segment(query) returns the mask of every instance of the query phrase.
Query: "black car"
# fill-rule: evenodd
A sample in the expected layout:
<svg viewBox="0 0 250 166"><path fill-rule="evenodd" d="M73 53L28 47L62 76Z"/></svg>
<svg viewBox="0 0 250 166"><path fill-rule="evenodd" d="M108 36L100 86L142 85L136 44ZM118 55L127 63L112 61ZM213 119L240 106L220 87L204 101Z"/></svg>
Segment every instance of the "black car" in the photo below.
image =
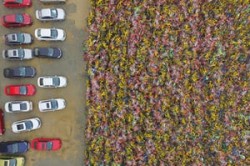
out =
<svg viewBox="0 0 250 166"><path fill-rule="evenodd" d="M22 66L18 67L10 68L5 68L3 71L4 77L7 78L27 78L31 77L31 78L35 76L36 74L36 69L34 67L28 66Z"/></svg>
<svg viewBox="0 0 250 166"><path fill-rule="evenodd" d="M29 142L25 141L8 141L6 142L0 142L0 153L9 154L18 154L27 152L29 148Z"/></svg>
<svg viewBox="0 0 250 166"><path fill-rule="evenodd" d="M61 58L63 54L62 55L62 50L58 48L52 47L37 47L33 49L33 55L37 57L48 58L57 58L57 59Z"/></svg>
<svg viewBox="0 0 250 166"><path fill-rule="evenodd" d="M31 34L25 33L10 33L12 34L7 34L4 36L5 40L5 44L8 45L16 45L27 44L31 44L33 41L33 36L32 38Z"/></svg>

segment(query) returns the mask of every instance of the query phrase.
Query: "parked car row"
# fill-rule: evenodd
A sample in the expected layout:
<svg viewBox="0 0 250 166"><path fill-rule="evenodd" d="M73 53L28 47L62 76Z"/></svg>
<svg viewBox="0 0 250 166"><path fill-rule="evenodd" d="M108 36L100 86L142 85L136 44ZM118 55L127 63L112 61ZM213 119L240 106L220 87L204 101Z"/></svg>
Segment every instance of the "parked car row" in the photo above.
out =
<svg viewBox="0 0 250 166"><path fill-rule="evenodd" d="M22 48L8 49L2 51L2 56L4 59L11 60L29 60L33 58L34 57L48 58L59 59L63 56L63 53L61 49L60 48L52 47L37 47L32 50L33 49L26 49Z"/></svg>
<svg viewBox="0 0 250 166"><path fill-rule="evenodd" d="M64 41L66 38L66 33L64 30L55 28L39 28L35 30L35 36L38 40L43 41ZM21 45L25 45L32 44L34 40L32 35L28 33L16 32L18 33L12 33L4 35L5 43L7 45L12 46Z"/></svg>
<svg viewBox="0 0 250 166"><path fill-rule="evenodd" d="M55 151L60 149L62 145L62 143L61 139L57 138L36 138L31 141L19 140L21 141L10 141L0 142L0 153L3 154L19 154L26 153L30 148L36 150L45 151L43 150L51 151Z"/></svg>
<svg viewBox="0 0 250 166"><path fill-rule="evenodd" d="M32 25L33 21L32 22L32 18L29 14L23 13L19 13L17 14L10 14L2 16L1 21L2 21L2 25L8 28L12 27L22 27ZM44 9L36 10L35 14L36 18L37 19L41 21L61 21L65 20L65 12L63 9L59 8L42 8Z"/></svg>
<svg viewBox="0 0 250 166"><path fill-rule="evenodd" d="M12 8L19 8L30 7L32 4L32 0L3 0L3 4L5 7ZM65 0L41 0L39 1L46 4L47 3L64 3L67 1Z"/></svg>
<svg viewBox="0 0 250 166"><path fill-rule="evenodd" d="M9 96L31 96L35 95L36 91L36 89L35 85L31 84L19 84L17 85L11 85L5 86L5 94ZM39 77L37 81L38 86L44 88L59 88L66 87L67 85L67 81L66 77L62 76L42 76L44 77Z"/></svg>
<svg viewBox="0 0 250 166"><path fill-rule="evenodd" d="M25 158L22 156L8 156L14 154L21 154L27 152L30 148L43 151L52 151L59 150L63 144L59 138L36 138L31 141L14 141L0 142L0 166L23 166L25 162ZM7 60L29 60L35 57L58 59L62 57L64 52L59 48L51 46L47 47L34 47L33 49L23 48L10 48L2 51L2 57ZM24 13L19 13L17 14L8 14L1 17L1 24L7 28L32 26L33 22L31 15ZM24 78L34 78L37 74L36 68L28 65L22 65L24 66L8 67L3 69L3 74L5 78L17 79ZM35 16L37 20L46 22L49 21L64 21L66 15L64 9L56 7L46 7L35 11ZM39 28L35 30L34 35L37 40L44 41L64 41L66 38L66 33L63 29L55 28ZM18 133L30 131L38 129L42 126L42 121L38 116L30 118L16 121L11 124L11 128L14 133ZM4 108L5 112L11 114L31 112L34 108L33 102L28 100L11 100L5 103ZM5 44L11 46L27 45L33 43L34 38L30 33L20 32L15 32L4 35ZM36 92L36 86L32 84L18 84L16 85L7 85L4 90L6 95L11 96L33 96ZM58 88L67 86L67 77L54 75L52 76L46 76L38 77L37 81L38 87L45 88ZM50 112L64 109L66 106L66 101L62 98L49 98L38 102L38 108L40 112ZM23 8L32 6L32 0L3 0L3 6L10 8ZM4 111L0 108L0 135L5 134ZM64 2L67 0L39 0L43 3L53 3Z"/></svg>
<svg viewBox="0 0 250 166"><path fill-rule="evenodd" d="M5 103L5 107L4 107L6 112L9 113L17 113L28 112L33 110L33 105L32 101L22 100L18 100L20 101L10 101ZM66 102L64 99L60 98L50 98L52 99L43 100L39 101L38 106L40 112L46 112L60 110L64 109L66 106Z"/></svg>

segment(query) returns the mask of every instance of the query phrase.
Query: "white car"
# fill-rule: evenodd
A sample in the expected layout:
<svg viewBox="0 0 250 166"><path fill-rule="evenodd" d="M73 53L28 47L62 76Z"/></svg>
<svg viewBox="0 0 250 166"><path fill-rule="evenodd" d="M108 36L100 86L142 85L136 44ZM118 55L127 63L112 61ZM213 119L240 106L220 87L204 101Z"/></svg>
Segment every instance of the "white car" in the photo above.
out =
<svg viewBox="0 0 250 166"><path fill-rule="evenodd" d="M45 9L37 10L36 11L36 17L38 20L45 21L61 21L65 19L65 11L63 9L59 8L43 8Z"/></svg>
<svg viewBox="0 0 250 166"><path fill-rule="evenodd" d="M67 81L66 77L60 76L45 76L43 77L39 77L37 81L39 87L47 88L51 88L66 87L67 85Z"/></svg>
<svg viewBox="0 0 250 166"><path fill-rule="evenodd" d="M45 112L52 111L61 110L65 108L66 107L66 103L64 99L60 98L56 98L58 99L51 99L39 101L38 107L39 107L40 112Z"/></svg>
<svg viewBox="0 0 250 166"><path fill-rule="evenodd" d="M32 49L25 49L20 48L16 49L10 49L4 50L2 51L2 55L4 59L13 60L28 60L33 58L33 54Z"/></svg>
<svg viewBox="0 0 250 166"><path fill-rule="evenodd" d="M38 118L30 118L32 119L27 119L19 121L14 122L12 125L12 130L14 133L18 133L22 132L29 131L37 129L41 127L41 120Z"/></svg>
<svg viewBox="0 0 250 166"><path fill-rule="evenodd" d="M35 36L38 40L45 41L64 41L66 37L66 34L64 30L55 28L39 28L35 30Z"/></svg>
<svg viewBox="0 0 250 166"><path fill-rule="evenodd" d="M32 110L33 106L32 107L32 102L30 101L9 101L11 102L6 102L5 105L5 111L9 113L15 113L24 112L28 112Z"/></svg>

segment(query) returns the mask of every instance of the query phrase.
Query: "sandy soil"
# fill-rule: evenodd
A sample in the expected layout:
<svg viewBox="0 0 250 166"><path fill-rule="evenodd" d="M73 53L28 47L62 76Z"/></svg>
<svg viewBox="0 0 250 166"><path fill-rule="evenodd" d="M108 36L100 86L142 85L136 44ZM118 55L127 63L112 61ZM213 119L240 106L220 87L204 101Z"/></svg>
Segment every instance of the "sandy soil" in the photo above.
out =
<svg viewBox="0 0 250 166"><path fill-rule="evenodd" d="M63 143L62 150L55 152L39 152L31 149L25 154L27 166L79 166L83 165L84 134L85 120L86 115L85 110L85 65L82 58L82 40L87 38L86 27L86 19L89 9L89 4L88 0L69 0L65 5L43 5L38 0L34 0L32 8L24 9L10 9L4 8L1 4L0 11L0 15L25 12L32 15L34 24L30 27L9 29L2 27L0 29L0 35L2 36L7 33L15 32L19 31L31 33L34 37L34 30L37 28L55 27L64 29L68 35L65 42L39 42L36 38L32 45L28 46L22 46L25 48L31 48L45 46L53 46L61 48L64 54L63 58L59 60L39 59L38 58L27 61L8 61L0 57L0 72L2 72L5 67L11 67L23 65L29 65L34 66L37 70L37 74L35 78L29 79L7 79L3 77L3 74L0 74L0 107L4 108L4 103L11 100L32 100L34 107L33 112L17 114L9 114L5 113L6 134L0 138L0 141L15 140L27 140L29 141L37 137L57 137L62 139ZM37 87L37 94L33 97L9 97L4 95L4 86L11 84L15 84L32 83L36 85L37 78L44 75L62 75L68 77L68 85L66 88L58 89L44 89ZM42 23L35 19L35 10L48 7L59 7L65 9L66 13L66 20L62 22L58 22ZM28 133L14 134L11 130L11 124L15 121L38 116L42 121L42 127L39 129ZM66 109L57 112L45 113L38 112L38 101L40 100L59 97L66 99L67 105ZM4 45L3 40L0 40L0 45L1 51L10 47Z"/></svg>

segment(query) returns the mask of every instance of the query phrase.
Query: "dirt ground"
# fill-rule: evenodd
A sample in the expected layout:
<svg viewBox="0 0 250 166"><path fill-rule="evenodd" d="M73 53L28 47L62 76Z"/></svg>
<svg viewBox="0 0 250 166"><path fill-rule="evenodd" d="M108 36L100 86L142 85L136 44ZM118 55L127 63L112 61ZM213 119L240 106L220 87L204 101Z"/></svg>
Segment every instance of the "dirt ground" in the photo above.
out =
<svg viewBox="0 0 250 166"><path fill-rule="evenodd" d="M44 5L37 0L33 0L33 7L22 9L8 9L1 5L0 10L0 15L15 13L20 13L24 12L32 15L33 21L33 25L29 27L8 29L1 26L0 31L0 35L2 36L7 33L18 32L18 31L31 33L34 37L34 30L37 28L47 28L52 27L61 28L65 30L67 34L67 39L63 42L41 42L35 39L33 44L29 46L23 46L23 48L31 48L45 46L52 46L62 48L64 56L60 60L44 59L35 58L27 61L8 61L0 57L0 72L7 67L26 65L34 66L37 70L37 74L35 78L17 79L8 79L4 78L2 73L0 75L0 107L4 108L4 103L11 100L32 100L34 109L31 113L9 114L5 113L5 119L6 131L5 135L0 137L0 141L15 140L26 140L30 141L34 138L39 137L61 138L63 145L61 150L54 152L41 152L30 149L24 156L26 157L26 166L83 166L84 135L85 119L86 116L85 109L85 92L86 88L85 83L85 63L83 62L82 51L82 41L87 38L86 22L86 18L90 9L89 2L88 0L68 0L66 4L52 5ZM48 8L50 7L59 7L65 9L66 13L66 20L62 22L50 22L43 23L35 19L35 10L42 8ZM31 83L36 85L37 89L36 95L32 97L9 97L4 95L4 86L11 84L23 84L26 83ZM52 89L45 89L37 87L37 77L46 75L62 75L68 77L68 85L66 88ZM11 124L15 121L33 117L39 117L42 121L42 127L35 131L18 134L11 133ZM67 103L66 109L57 112L43 113L39 112L38 107L38 101L40 100L57 97L64 98ZM0 46L1 50L11 48L15 48L6 46L3 39L0 42Z"/></svg>

